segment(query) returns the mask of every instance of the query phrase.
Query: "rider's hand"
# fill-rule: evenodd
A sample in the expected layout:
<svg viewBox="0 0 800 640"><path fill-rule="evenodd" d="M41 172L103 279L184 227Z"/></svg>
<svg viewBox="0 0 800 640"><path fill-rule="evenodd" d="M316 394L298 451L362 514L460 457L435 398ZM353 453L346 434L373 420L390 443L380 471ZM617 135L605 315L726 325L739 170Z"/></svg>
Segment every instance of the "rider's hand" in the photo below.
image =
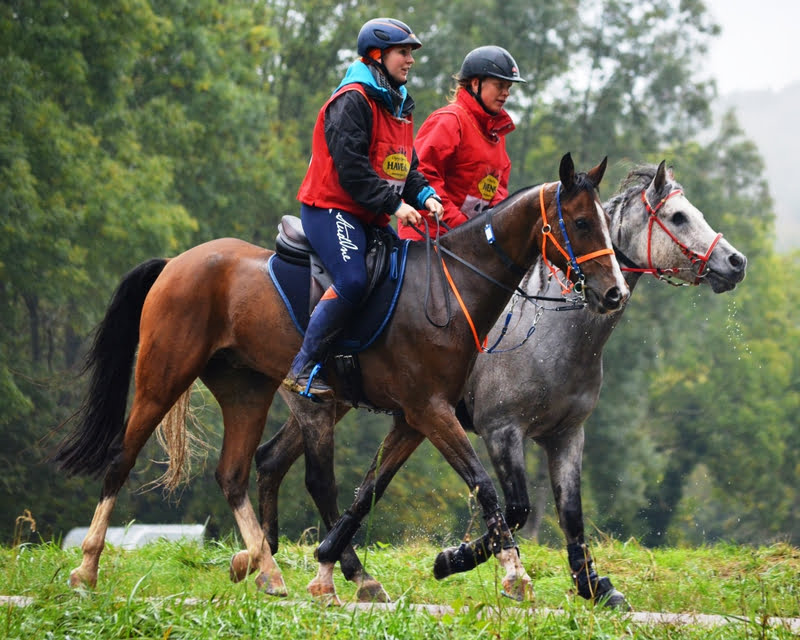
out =
<svg viewBox="0 0 800 640"><path fill-rule="evenodd" d="M441 202L438 198L431 196L425 202L425 206L428 211L438 217L441 217L443 214L443 206Z"/></svg>
<svg viewBox="0 0 800 640"><path fill-rule="evenodd" d="M406 226L412 224L419 225L422 221L422 216L415 208L403 201L395 213L395 215L400 223Z"/></svg>

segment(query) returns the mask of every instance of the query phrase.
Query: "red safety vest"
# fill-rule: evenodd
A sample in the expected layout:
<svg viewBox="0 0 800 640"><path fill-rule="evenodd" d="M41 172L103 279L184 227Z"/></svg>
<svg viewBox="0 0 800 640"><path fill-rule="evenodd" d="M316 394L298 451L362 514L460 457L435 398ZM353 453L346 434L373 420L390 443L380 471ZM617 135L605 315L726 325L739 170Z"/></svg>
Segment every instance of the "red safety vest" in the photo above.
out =
<svg viewBox="0 0 800 640"><path fill-rule="evenodd" d="M369 97L361 84L354 83L342 87L322 107L318 115L312 137L312 158L304 180L300 187L297 198L301 203L321 208L337 208L350 212L365 223L383 227L389 225L391 212L370 211L358 204L340 184L335 166L326 142L324 132L325 111L330 103L345 91L355 90L361 93L371 105L373 118L369 154L370 162L378 177L402 195L413 155L413 122L411 118L396 118Z"/></svg>

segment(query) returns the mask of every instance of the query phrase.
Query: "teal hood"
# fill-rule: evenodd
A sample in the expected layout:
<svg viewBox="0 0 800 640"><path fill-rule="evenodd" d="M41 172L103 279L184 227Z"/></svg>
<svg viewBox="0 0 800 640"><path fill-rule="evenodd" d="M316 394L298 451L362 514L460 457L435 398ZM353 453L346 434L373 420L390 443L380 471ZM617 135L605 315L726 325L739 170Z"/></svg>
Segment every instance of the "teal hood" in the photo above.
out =
<svg viewBox="0 0 800 640"><path fill-rule="evenodd" d="M335 93L344 86L349 84L358 83L364 86L367 90L368 94L382 101L392 114L399 118L403 112L408 94L405 86L401 86L397 89L397 93L401 96L402 102L397 106L393 100L392 95L389 89L380 85L374 76L370 67L359 59L351 64L342 80L333 93Z"/></svg>

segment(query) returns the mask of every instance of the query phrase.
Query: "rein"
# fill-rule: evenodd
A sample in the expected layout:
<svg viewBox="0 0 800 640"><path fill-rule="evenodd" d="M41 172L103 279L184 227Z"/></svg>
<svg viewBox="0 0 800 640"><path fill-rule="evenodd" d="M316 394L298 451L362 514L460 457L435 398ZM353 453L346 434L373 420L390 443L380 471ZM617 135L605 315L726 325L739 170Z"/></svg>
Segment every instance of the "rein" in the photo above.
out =
<svg viewBox="0 0 800 640"><path fill-rule="evenodd" d="M614 254L613 248L602 249L576 258L566 231L560 199L561 183L559 182L556 189L556 198L559 223L566 246L565 250L553 234L547 219L544 192L549 183L540 186L539 199L543 225L542 256L548 268L562 286L562 293L566 295L573 290L580 295L580 304L574 303L566 307L560 307L556 310L567 310L583 308L585 301L585 293L583 285L585 277L580 268L580 264L603 255ZM439 244L439 222L437 218L437 236L432 240L428 232L428 224L425 218L426 231L425 235L416 226L411 225L416 232L425 237L430 264L430 246L432 242L435 252L445 254L440 256L440 267L466 318L479 352L496 353L496 348L506 333L512 312L507 315L504 327L499 338L491 348L487 348L488 336L481 342L469 312L444 261L444 255L450 256L488 281L504 290L528 300L544 300L560 302L567 302L567 298L555 298L530 295L518 286L512 288L500 282L465 260ZM486 221L484 232L487 241L507 268L517 275L525 275L527 270L514 263L497 243L491 221L494 212L490 208L486 213ZM557 274L557 269L546 259L546 247L548 238L568 261L567 278L573 270L579 282L575 284L568 280L569 286L562 283ZM445 296L447 303L447 322L443 325L436 324L429 316L427 307L430 287L430 265L427 270L429 286L426 291L425 307L427 320L438 327L448 326L450 315L449 296ZM541 315L541 311L535 318L533 325L520 345L506 351L518 348L527 341L534 332L536 322Z"/></svg>
<svg viewBox="0 0 800 640"><path fill-rule="evenodd" d="M622 267L622 271L651 274L656 278L674 286L680 286L699 285L706 272L707 265L713 251L723 234L718 232L704 254L699 253L691 249L679 240L658 217L657 213L671 197L684 194L682 189L676 189L660 200L656 206L652 207L647 197L646 188L641 191L641 199L649 215L647 249L648 268ZM677 274L680 270L679 268L665 269L659 269L653 266L651 253L652 247L652 240L654 224L658 224L673 242L679 246L682 253L689 259L692 264L691 270L695 273L696 277L693 283L672 281L668 274Z"/></svg>

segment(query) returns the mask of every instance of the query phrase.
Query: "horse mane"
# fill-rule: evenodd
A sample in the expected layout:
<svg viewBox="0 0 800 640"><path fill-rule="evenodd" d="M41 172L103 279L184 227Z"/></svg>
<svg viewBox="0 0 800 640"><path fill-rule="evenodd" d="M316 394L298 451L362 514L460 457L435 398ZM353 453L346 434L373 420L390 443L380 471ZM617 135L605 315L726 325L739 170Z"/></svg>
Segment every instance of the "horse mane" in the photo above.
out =
<svg viewBox="0 0 800 640"><path fill-rule="evenodd" d="M483 225L484 223L483 217L485 212L482 213L466 221L466 222L451 230L440 239L446 244L447 239L451 237L457 238L460 235L466 232L474 226ZM533 186L523 187L504 199L491 209L495 214L512 205L512 204L527 194L538 185L531 185Z"/></svg>
<svg viewBox="0 0 800 640"><path fill-rule="evenodd" d="M635 166L620 183L617 195L613 196L604 206L609 214L625 204L633 196L638 197L642 189L647 187L653 180L658 169L657 165L645 164ZM664 191L666 192L675 188L680 188L682 186L668 176L665 185Z"/></svg>

